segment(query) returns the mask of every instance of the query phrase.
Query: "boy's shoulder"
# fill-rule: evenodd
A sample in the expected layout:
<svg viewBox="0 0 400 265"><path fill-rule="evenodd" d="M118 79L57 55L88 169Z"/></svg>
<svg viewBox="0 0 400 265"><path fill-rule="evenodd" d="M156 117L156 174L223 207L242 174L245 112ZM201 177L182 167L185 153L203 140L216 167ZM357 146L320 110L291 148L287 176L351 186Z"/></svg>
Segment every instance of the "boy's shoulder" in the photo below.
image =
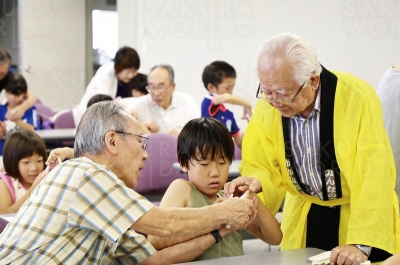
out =
<svg viewBox="0 0 400 265"><path fill-rule="evenodd" d="M180 178L178 178L171 182L168 189L173 189L178 191L182 191L190 189L190 182L188 180Z"/></svg>

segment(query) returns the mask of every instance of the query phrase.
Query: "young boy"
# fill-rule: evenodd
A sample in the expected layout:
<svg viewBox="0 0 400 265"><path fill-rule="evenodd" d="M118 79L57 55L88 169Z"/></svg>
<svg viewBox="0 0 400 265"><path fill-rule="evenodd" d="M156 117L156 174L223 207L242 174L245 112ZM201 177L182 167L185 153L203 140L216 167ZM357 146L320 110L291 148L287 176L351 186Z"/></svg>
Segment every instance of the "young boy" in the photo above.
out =
<svg viewBox="0 0 400 265"><path fill-rule="evenodd" d="M214 61L203 70L202 78L205 88L211 93L204 98L201 107L201 117L213 117L217 119L221 122L226 125L237 145L241 148L241 145L243 137L237 124L232 112L228 110L223 103L228 103L243 106L244 108L244 113L242 119L250 119L252 115L252 107L250 102L238 96L232 94L235 85L236 73L235 69L227 63L222 61Z"/></svg>
<svg viewBox="0 0 400 265"><path fill-rule="evenodd" d="M6 96L7 102L5 105L0 105L0 139L2 139L0 142L0 154L1 156L6 136L11 133L17 130L34 130L38 128L38 119L36 109L34 106L27 110L23 116L19 119L10 120L7 114L11 110L21 105L26 98L27 98L28 92L27 84L23 76L16 74L11 74L7 85L5 88L6 92Z"/></svg>
<svg viewBox="0 0 400 265"><path fill-rule="evenodd" d="M185 125L178 137L178 160L183 170L188 173L190 181L182 179L178 179L171 183L160 204L160 207L190 207L194 208L210 205L217 201L221 200L224 196L222 189L227 180L229 172L229 166L232 161L234 153L234 146L230 133L224 125L214 118L198 118L190 121ZM255 201L257 208L257 212L255 220L247 226L246 230L268 243L274 245L280 244L282 237L282 233L275 217L270 213L257 196L253 194L246 194ZM211 259L232 256L243 255L242 236L240 231L231 231L234 229L223 226L219 228L219 233L222 238L220 243L218 234L214 235L217 243L213 245L199 256L190 258L197 260ZM170 238L161 238L149 235L148 239L156 249L160 249L191 239L189 238L182 238L177 235ZM200 235L193 235L194 238Z"/></svg>

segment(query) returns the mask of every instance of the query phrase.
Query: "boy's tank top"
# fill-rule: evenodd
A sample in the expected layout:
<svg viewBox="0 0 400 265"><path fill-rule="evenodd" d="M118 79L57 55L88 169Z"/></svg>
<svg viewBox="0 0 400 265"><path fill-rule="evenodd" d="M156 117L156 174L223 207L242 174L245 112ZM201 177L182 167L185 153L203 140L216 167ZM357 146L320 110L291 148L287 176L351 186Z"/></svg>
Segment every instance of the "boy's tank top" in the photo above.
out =
<svg viewBox="0 0 400 265"><path fill-rule="evenodd" d="M224 236L220 242L213 245L192 261L205 260L226 257L243 255L244 254L243 250L241 229L237 231L234 231ZM208 198L202 193L189 181L191 188L191 208L198 208L214 204L214 202ZM217 197L223 197L224 195L223 191L218 192Z"/></svg>

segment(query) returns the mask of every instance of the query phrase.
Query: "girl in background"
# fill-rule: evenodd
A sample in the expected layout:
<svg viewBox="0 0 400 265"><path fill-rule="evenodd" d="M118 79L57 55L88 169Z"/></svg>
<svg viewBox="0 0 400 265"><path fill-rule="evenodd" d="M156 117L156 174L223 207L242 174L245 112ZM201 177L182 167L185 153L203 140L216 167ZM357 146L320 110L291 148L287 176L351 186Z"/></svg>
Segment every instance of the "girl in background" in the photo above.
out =
<svg viewBox="0 0 400 265"><path fill-rule="evenodd" d="M21 206L29 197L31 193L44 177L47 173L44 169L47 156L45 145L43 141L35 132L31 131L21 130L13 133L8 136L5 143L3 153L3 161L5 173L0 173L0 214L17 212Z"/></svg>

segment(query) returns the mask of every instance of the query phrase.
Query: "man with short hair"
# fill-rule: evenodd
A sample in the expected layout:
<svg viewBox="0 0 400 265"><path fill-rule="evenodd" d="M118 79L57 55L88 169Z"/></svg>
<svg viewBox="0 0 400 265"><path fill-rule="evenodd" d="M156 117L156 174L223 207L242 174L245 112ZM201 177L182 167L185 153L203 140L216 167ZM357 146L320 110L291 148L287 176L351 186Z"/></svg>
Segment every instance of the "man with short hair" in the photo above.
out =
<svg viewBox="0 0 400 265"><path fill-rule="evenodd" d="M174 72L170 65L157 65L152 68L147 78L149 94L138 98L132 98L122 99L121 102L129 112L136 112L140 121L148 125L149 130L152 132L156 132L165 133L177 136L185 124L191 119L200 117L200 110L195 100L188 94L175 91ZM153 128L159 128L159 131Z"/></svg>
<svg viewBox="0 0 400 265"><path fill-rule="evenodd" d="M285 197L282 222L283 238L281 246L282 250L310 247L332 250L329 263L357 265L368 259L372 262L382 261L391 255L399 252L400 229L398 199L394 191L395 177L395 167L389 141L383 125L381 105L375 91L364 81L348 73L329 71L320 65L314 48L300 37L290 33L284 33L267 39L259 49L257 60L258 75L260 82L257 93L258 102L244 137L240 169L241 177L225 185L226 196L230 194L238 187L245 185L255 192L262 190L261 196L267 208L275 215Z"/></svg>
<svg viewBox="0 0 400 265"><path fill-rule="evenodd" d="M18 263L53 264L110 264L115 261L119 264L166 264L177 263L200 254L211 245L218 241L218 230L224 223L240 228L255 219L254 201L237 198L228 199L208 207L197 209L187 209L177 208L163 209L156 207L133 190L139 177L139 172L148 156L146 152L148 137L142 135L138 121L122 109L119 105L112 101L95 103L85 112L77 129L74 150L76 158L58 165L45 177L0 236L0 264ZM161 236L169 236L174 233L193 236L192 240L157 252L144 236L134 231Z"/></svg>

